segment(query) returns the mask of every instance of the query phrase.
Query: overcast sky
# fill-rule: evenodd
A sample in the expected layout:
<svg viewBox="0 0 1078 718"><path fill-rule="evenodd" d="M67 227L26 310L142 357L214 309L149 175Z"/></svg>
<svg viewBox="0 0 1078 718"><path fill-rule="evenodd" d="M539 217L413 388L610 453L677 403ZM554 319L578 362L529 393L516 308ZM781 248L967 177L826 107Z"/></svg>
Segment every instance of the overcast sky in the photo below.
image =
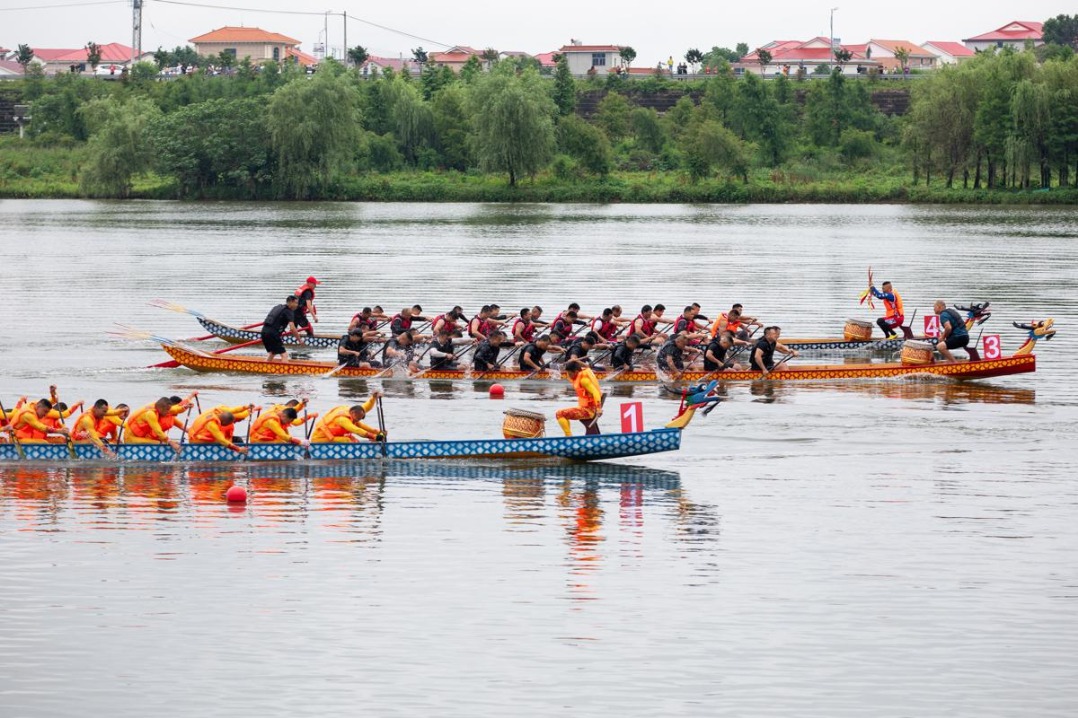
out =
<svg viewBox="0 0 1078 718"><path fill-rule="evenodd" d="M537 53L552 51L574 38L588 44L630 45L638 51L636 66L650 66L672 54L677 61L690 46L703 50L745 42L753 48L775 39L805 39L827 35L831 4L809 0L725 3L675 2L547 0L516 2L504 0L411 0L373 3L343 0L144 0L142 45L145 50L186 44L191 37L225 25L256 26L301 40L301 49L309 53L325 37L326 17L269 13L265 10L323 12L328 10L382 25L423 39L417 39L352 20L348 21L348 46L364 45L371 54L395 57L419 45L428 50L445 49L438 42ZM1042 20L1078 9L1074 2L1030 0L1020 3L987 0L971 3L912 0L897 2L834 2L839 6L834 13L834 35L847 43L861 43L870 38L903 39L918 43L927 40L958 40L992 30L1012 20ZM131 0L0 0L0 46L12 48L21 43L39 47L82 47L89 41L131 43ZM328 19L329 46L338 54L344 40L340 15Z"/></svg>

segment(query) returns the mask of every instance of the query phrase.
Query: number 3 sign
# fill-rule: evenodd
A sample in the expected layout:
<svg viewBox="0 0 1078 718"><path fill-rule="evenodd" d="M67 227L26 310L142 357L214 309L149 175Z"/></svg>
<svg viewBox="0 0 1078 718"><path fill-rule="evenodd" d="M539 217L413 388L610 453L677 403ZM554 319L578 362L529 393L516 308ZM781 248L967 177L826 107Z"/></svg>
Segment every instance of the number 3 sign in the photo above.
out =
<svg viewBox="0 0 1078 718"><path fill-rule="evenodd" d="M923 317L924 321L924 334L928 337L938 337L940 333L939 316L932 314L928 314Z"/></svg>
<svg viewBox="0 0 1078 718"><path fill-rule="evenodd" d="M1000 335L987 335L983 337L983 351L984 359L989 360L995 360L1001 358L1001 342Z"/></svg>

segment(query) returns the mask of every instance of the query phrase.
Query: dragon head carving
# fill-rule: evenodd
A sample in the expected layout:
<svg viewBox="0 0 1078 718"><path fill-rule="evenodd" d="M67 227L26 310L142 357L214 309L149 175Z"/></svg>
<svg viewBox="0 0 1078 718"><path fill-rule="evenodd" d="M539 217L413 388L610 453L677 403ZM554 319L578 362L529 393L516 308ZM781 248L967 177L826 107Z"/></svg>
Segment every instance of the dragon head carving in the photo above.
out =
<svg viewBox="0 0 1078 718"><path fill-rule="evenodd" d="M1052 318L1038 321L1034 320L1027 324L1022 324L1017 322L1013 322L1013 326L1028 332L1026 341L1014 355L1030 354L1037 341L1041 339L1050 340L1056 333L1053 327L1054 323Z"/></svg>

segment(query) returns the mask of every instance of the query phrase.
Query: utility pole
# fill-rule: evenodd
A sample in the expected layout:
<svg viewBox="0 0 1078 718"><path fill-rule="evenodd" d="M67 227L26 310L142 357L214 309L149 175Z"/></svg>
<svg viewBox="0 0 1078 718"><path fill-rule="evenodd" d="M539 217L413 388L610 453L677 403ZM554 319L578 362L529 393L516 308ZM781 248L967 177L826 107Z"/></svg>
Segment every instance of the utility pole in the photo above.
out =
<svg viewBox="0 0 1078 718"><path fill-rule="evenodd" d="M343 38L344 46L343 50L344 54L344 61L346 68L349 63L349 57L348 50L349 52L347 37L347 20L348 18L347 11L342 11L343 27Z"/></svg>
<svg viewBox="0 0 1078 718"><path fill-rule="evenodd" d="M137 58L141 56L142 21L142 6L143 0L132 0L133 8L133 25L132 48L132 54L131 61L132 65L136 62Z"/></svg>
<svg viewBox="0 0 1078 718"><path fill-rule="evenodd" d="M833 20L834 12L840 8L834 6L830 11L830 32L829 36L830 54L828 67L833 69L833 65L835 58Z"/></svg>

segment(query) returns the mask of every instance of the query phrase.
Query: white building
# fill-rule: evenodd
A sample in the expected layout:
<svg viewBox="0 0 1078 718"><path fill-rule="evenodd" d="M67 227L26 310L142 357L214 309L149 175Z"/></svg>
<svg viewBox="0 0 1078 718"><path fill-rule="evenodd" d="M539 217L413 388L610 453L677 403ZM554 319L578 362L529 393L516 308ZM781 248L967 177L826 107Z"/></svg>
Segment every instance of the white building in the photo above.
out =
<svg viewBox="0 0 1078 718"><path fill-rule="evenodd" d="M606 75L622 65L619 46L611 45L585 45L574 42L559 49L558 52L566 57L570 73L575 76L586 76L594 69L595 74Z"/></svg>

